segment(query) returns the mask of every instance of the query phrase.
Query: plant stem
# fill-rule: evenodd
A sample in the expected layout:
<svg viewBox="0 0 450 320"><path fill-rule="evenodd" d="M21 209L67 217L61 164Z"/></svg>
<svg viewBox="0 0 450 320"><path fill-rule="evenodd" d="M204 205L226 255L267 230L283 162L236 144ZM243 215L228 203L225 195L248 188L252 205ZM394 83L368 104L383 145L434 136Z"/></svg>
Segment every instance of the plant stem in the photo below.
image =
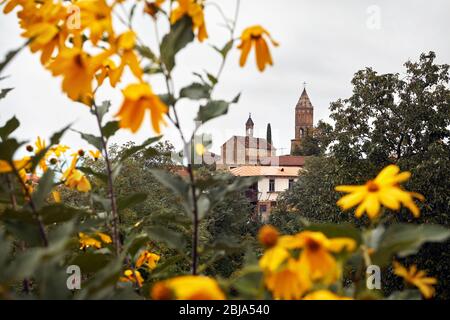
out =
<svg viewBox="0 0 450 320"><path fill-rule="evenodd" d="M17 211L17 200L14 192L14 188L11 180L9 175L7 174L5 177L10 195L11 206L14 211ZM30 281L28 278L24 278L22 282L22 291L27 294L30 292ZM24 241L20 241L19 246L21 251L25 251L26 247L26 246Z"/></svg>
<svg viewBox="0 0 450 320"><path fill-rule="evenodd" d="M101 120L98 111L97 106L94 101L93 105L94 111L99 129L102 146L104 150L104 156L106 165L108 180L108 192L111 203L112 227L112 238L116 253L117 257L121 251L121 242L119 232L119 223L120 223L118 214L116 197L114 189L112 173L112 165L109 157L109 153L107 147L107 142L102 130Z"/></svg>
<svg viewBox="0 0 450 320"><path fill-rule="evenodd" d="M43 222L40 216L37 211L36 207L32 199L31 193L29 191L25 183L22 179L19 173L15 167L12 161L11 160L10 165L13 169L13 171L15 175L19 181L24 191L26 196L28 199L28 204L29 204L32 211L33 215L37 222L40 235L41 238L44 246L47 247L48 245L48 239Z"/></svg>

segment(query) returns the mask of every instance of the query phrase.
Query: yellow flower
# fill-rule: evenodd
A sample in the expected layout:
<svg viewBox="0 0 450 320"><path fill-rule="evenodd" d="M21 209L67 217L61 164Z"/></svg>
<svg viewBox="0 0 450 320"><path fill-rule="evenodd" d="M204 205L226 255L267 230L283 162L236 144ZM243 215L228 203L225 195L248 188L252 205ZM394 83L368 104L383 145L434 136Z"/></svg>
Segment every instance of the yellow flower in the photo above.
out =
<svg viewBox="0 0 450 320"><path fill-rule="evenodd" d="M151 270L155 269L159 260L160 260L160 255L156 254L146 250L141 253L136 261L136 267L138 268L144 265L145 266L149 268Z"/></svg>
<svg viewBox="0 0 450 320"><path fill-rule="evenodd" d="M128 269L124 271L124 277L120 277L119 281L124 282L130 282L137 283L137 285L141 288L144 281L144 280L141 274L138 270L134 270Z"/></svg>
<svg viewBox="0 0 450 320"><path fill-rule="evenodd" d="M259 265L264 272L273 272L279 269L288 259L291 255L289 250L296 249L300 247L300 243L295 236L286 235L284 236L278 237L276 244L268 248L264 253L264 254L259 261Z"/></svg>
<svg viewBox="0 0 450 320"><path fill-rule="evenodd" d="M25 30L21 35L31 40L29 45L32 52L41 51L41 63L45 65L50 59L54 51L64 46L64 43L68 36L65 21L67 14L67 8L62 5L62 2L45 1L41 6L31 9L30 5L23 10L30 12L31 16L24 17L22 12L22 21L21 25Z"/></svg>
<svg viewBox="0 0 450 320"><path fill-rule="evenodd" d="M46 145L45 141L38 136L36 142L35 141L36 150L36 154L38 154L45 150L46 149Z"/></svg>
<svg viewBox="0 0 450 320"><path fill-rule="evenodd" d="M101 156L101 152L98 150L89 150L89 153L94 161L97 161Z"/></svg>
<svg viewBox="0 0 450 320"><path fill-rule="evenodd" d="M158 12L160 11L161 7L161 5L166 1L164 0L154 0L152 1L145 1L145 3L144 12L148 14L153 17L155 17Z"/></svg>
<svg viewBox="0 0 450 320"><path fill-rule="evenodd" d="M102 248L100 247L102 246L100 241L81 232L79 232L78 237L79 235L80 250L83 250L89 247L93 247L98 249Z"/></svg>
<svg viewBox="0 0 450 320"><path fill-rule="evenodd" d="M100 68L100 73L97 74L96 77L98 84L100 87L103 83L105 78L109 76L109 81L112 87L115 87L120 79L121 74L117 74L120 72L115 63L110 59L106 59L102 64Z"/></svg>
<svg viewBox="0 0 450 320"><path fill-rule="evenodd" d="M421 292L426 299L430 298L434 295L435 291L433 285L437 284L437 279L432 277L426 277L426 272L417 269L416 265L413 265L408 269L403 266L394 260L393 264L394 268L394 273L398 276L402 277L405 281L417 287Z"/></svg>
<svg viewBox="0 0 450 320"><path fill-rule="evenodd" d="M24 3L31 2L31 0L7 0L0 2L3 4L4 2L8 2L4 8L3 11L6 15L7 14L13 10L16 6L20 5L22 6L26 4Z"/></svg>
<svg viewBox="0 0 450 320"><path fill-rule="evenodd" d="M303 300L353 300L352 298L348 297L339 296L330 291L326 290L320 290L310 293L303 298Z"/></svg>
<svg viewBox="0 0 450 320"><path fill-rule="evenodd" d="M56 203L60 203L61 201L61 196L59 192L55 190L53 192L52 190L52 195L55 202Z"/></svg>
<svg viewBox="0 0 450 320"><path fill-rule="evenodd" d="M36 148L35 153L37 155L45 151L46 147L46 145L45 141L38 136L36 141L35 144ZM39 165L43 171L46 171L48 167L47 166L46 161L48 154L45 154L41 159L39 162Z"/></svg>
<svg viewBox="0 0 450 320"><path fill-rule="evenodd" d="M411 175L410 172L403 172L399 173L400 169L395 165L389 165L382 170L374 180L369 180L365 185L359 186L352 186L345 185L336 187L336 191L345 192L350 193L341 198L337 203L344 211L358 205L354 215L359 218L366 212L371 219L376 219L379 215L381 204L390 209L398 211L402 204L410 210L415 217L419 217L420 211L414 202L413 198L417 198L422 201L425 200L423 196L417 193L409 192L402 189L399 184L409 179Z"/></svg>
<svg viewBox="0 0 450 320"><path fill-rule="evenodd" d="M86 104L92 96L92 81L97 70L101 67L103 60L107 58L111 53L111 51L105 51L93 57L90 56L80 48L75 47L73 48L65 48L61 50L59 54L48 67L54 76L63 75L62 89L72 100L85 102Z"/></svg>
<svg viewBox="0 0 450 320"><path fill-rule="evenodd" d="M96 234L101 240L103 242L107 244L112 243L112 240L110 236L106 234L101 232L97 232Z"/></svg>
<svg viewBox="0 0 450 320"><path fill-rule="evenodd" d="M120 81L122 75L125 67L128 66L133 74L140 80L142 81L143 72L140 66L138 58L134 50L136 43L136 34L132 31L127 31L119 36L116 41L115 46L117 52L121 58L121 62L118 68L114 68L110 70L109 76L111 85L115 84Z"/></svg>
<svg viewBox="0 0 450 320"><path fill-rule="evenodd" d="M56 157L59 157L63 155L66 151L70 149L71 148L65 145L57 145L50 148L50 151L55 154Z"/></svg>
<svg viewBox="0 0 450 320"><path fill-rule="evenodd" d="M81 192L87 192L91 190L91 185L84 173L77 169L75 169L75 167L71 165L63 174L62 179L69 188L77 190ZM73 161L72 164L74 163Z"/></svg>
<svg viewBox="0 0 450 320"><path fill-rule="evenodd" d="M246 63L249 54L253 44L255 48L256 59L258 68L262 73L264 71L267 64L273 65L272 57L266 40L263 36L267 36L274 46L280 45L274 40L272 38L269 32L262 27L258 25L247 28L244 30L241 36L241 43L238 47L241 51L240 66L243 67Z"/></svg>
<svg viewBox="0 0 450 320"><path fill-rule="evenodd" d="M29 169L32 165L31 161L31 157L27 156L19 160L15 160L13 161L13 165L16 171L20 171L24 169ZM9 173L13 171L13 169L9 163L9 162L4 160L0 160L0 173Z"/></svg>
<svg viewBox="0 0 450 320"><path fill-rule="evenodd" d="M90 32L89 34L89 38L94 45L103 37L106 32L109 37L113 35L112 21L111 19L112 7L109 6L105 0L78 0L75 4L80 8L81 18L81 29L88 28Z"/></svg>
<svg viewBox="0 0 450 320"><path fill-rule="evenodd" d="M264 274L264 279L266 286L272 293L275 299L300 299L303 294L312 286L309 276L308 266L300 263L298 260L293 258L289 250L299 248L301 244L295 236L278 236L278 231L272 226L266 225L260 229L258 237L260 242L264 244L267 248L259 261L259 265Z"/></svg>
<svg viewBox="0 0 450 320"><path fill-rule="evenodd" d="M224 300L225 296L217 283L214 279L204 276L192 276L180 276L156 283L152 289L151 295L153 300L166 300L170 299L185 300Z"/></svg>
<svg viewBox="0 0 450 320"><path fill-rule="evenodd" d="M151 114L151 118L153 129L158 133L160 133L160 125L161 123L165 124L163 117L168 111L167 106L162 102L158 96L153 93L150 85L143 83L133 84L126 87L123 91L124 97L124 101L119 111L116 116L120 118L120 128L129 128L134 133L139 129L143 120L146 110L149 110Z"/></svg>
<svg viewBox="0 0 450 320"><path fill-rule="evenodd" d="M303 294L311 288L312 284L309 277L309 272L306 266L294 259L288 258L286 265L277 271L271 272L266 272L264 278L266 286L272 292L274 299L283 299L285 300L300 299Z"/></svg>
<svg viewBox="0 0 450 320"><path fill-rule="evenodd" d="M272 247L276 244L278 240L279 234L278 230L274 227L270 225L264 225L259 231L258 235L258 239L260 243L267 247Z"/></svg>
<svg viewBox="0 0 450 320"><path fill-rule="evenodd" d="M61 178L62 181L64 181L65 185L72 189L77 190L81 192L87 192L91 190L91 185L84 173L77 169L76 170L76 166L79 156L81 156L85 153L82 149L77 152L72 154L72 160L70 165L64 172Z"/></svg>
<svg viewBox="0 0 450 320"><path fill-rule="evenodd" d="M299 247L303 248L299 258L300 264L308 266L308 267L312 281L321 280L326 283L333 283L338 277L340 273L340 269L334 257L330 252L352 251L356 249L356 243L353 239L347 238L327 238L322 232L304 231L296 235L299 242Z"/></svg>
<svg viewBox="0 0 450 320"><path fill-rule="evenodd" d="M178 6L172 13L171 18L171 24L175 24L179 20L186 15L187 15L191 18L194 32L198 29L198 33L197 36L199 41L202 42L209 37L208 36L205 21L203 7L203 5L198 3L196 0L178 0Z"/></svg>

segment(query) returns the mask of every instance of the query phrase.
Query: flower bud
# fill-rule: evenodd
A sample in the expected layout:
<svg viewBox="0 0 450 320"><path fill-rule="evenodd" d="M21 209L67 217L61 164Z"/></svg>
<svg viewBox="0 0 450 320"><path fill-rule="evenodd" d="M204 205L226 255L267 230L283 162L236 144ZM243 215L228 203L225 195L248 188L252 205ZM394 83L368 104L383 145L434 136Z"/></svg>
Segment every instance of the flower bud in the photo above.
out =
<svg viewBox="0 0 450 320"><path fill-rule="evenodd" d="M258 235L258 239L260 243L264 245L266 247L270 247L274 246L277 242L279 234L278 230L274 227L270 225L264 225L259 231Z"/></svg>

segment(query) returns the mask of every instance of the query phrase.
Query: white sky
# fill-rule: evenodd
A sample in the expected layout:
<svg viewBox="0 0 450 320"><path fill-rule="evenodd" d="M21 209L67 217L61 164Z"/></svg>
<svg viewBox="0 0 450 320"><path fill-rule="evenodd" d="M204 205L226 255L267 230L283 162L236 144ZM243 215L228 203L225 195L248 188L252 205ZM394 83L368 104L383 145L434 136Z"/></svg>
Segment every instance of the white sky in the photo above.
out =
<svg viewBox="0 0 450 320"><path fill-rule="evenodd" d="M294 135L294 109L306 80L310 98L315 108L315 121L328 119L330 102L351 95L351 78L356 71L369 66L381 73L403 72L403 63L409 59L417 60L421 52L436 51L438 63L450 63L450 44L448 36L450 29L450 2L446 0L421 1L417 0L378 1L352 0L333 1L301 0L242 0L238 32L249 25L260 24L270 31L275 39L280 42L280 47L271 50L276 65L262 74L257 71L253 56L250 56L246 67L242 69L238 66L239 52L235 49L230 57L220 84L215 93L215 98L231 99L239 92L243 92L239 104L232 106L228 115L210 122L202 131L213 134L213 151L218 151L219 146L233 134L244 135L244 125L250 111L255 125L255 135L265 137L266 123L271 122L274 143L281 153L289 152L290 142ZM11 77L0 82L0 88L16 87L6 98L0 101L0 125L15 114L22 124L16 135L22 140L34 140L37 135L48 138L55 131L72 122L76 130L97 133L95 122L85 106L70 101L60 90L61 79L52 77L39 63L39 56L31 54L27 48L9 65L4 73ZM192 71L207 70L216 74L220 60L217 54L206 45L194 44L177 59L182 66L176 68L174 77L177 89L195 80ZM19 46L23 41L15 14L4 15L0 13L0 56L4 56L6 52ZM207 25L210 36L209 43L221 46L225 41L226 32L221 26L220 17L212 6L206 8ZM140 131L134 135L122 129L112 141L121 143L131 140L138 143L154 135L148 118ZM135 29L152 47L154 31L152 21L137 10ZM183 126L188 133L192 127L198 106L187 101L178 104ZM117 111L122 100L120 91L104 88L99 93L102 98L113 100L112 114ZM76 133L69 132L62 141L74 148L87 146ZM180 142L174 128L168 126L164 131L165 137L180 148ZM217 1L231 18L234 12L234 0ZM369 28L373 10L380 12L379 28ZM157 93L163 93L164 89L161 79L155 78L149 80ZM122 88L133 80L128 76L118 87Z"/></svg>

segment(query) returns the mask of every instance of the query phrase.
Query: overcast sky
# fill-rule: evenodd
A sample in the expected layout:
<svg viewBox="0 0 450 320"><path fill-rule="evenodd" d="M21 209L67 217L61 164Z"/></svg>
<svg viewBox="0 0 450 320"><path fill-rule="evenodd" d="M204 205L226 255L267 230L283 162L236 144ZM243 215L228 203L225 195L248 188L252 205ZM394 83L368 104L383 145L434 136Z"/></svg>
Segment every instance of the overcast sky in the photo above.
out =
<svg viewBox="0 0 450 320"><path fill-rule="evenodd" d="M330 102L347 97L351 94L350 80L355 72L369 65L379 72L404 72L403 63L409 59L417 60L421 52L436 51L438 63L450 63L449 19L450 1L446 0L421 1L417 0L378 1L352 0L333 1L301 0L242 0L238 32L249 25L260 24L270 31L275 39L280 42L280 47L272 50L275 65L262 73L258 72L252 55L244 69L238 67L239 52L233 50L214 98L232 99L237 93L242 92L240 103L231 108L229 114L206 125L203 132L213 133L213 151L217 151L221 144L233 134L244 135L244 125L250 111L255 125L255 134L264 138L267 122L271 123L273 140L280 153L289 152L290 141L294 136L294 108L303 88L303 82L307 82L307 90L315 109L315 121L328 119ZM11 77L0 82L0 88L16 87L6 98L0 101L0 125L15 114L22 124L16 135L21 139L34 140L37 135L48 138L53 132L72 122L77 130L96 133L95 122L85 106L70 101L60 90L61 79L52 77L40 64L38 55L33 55L27 48L8 67L4 73ZM174 77L178 89L194 80L191 72L205 70L216 73L220 60L217 54L206 45L194 44L177 59L183 66L176 69ZM0 53L2 57L7 52L23 43L15 14L0 14ZM207 25L210 35L210 44L223 45L226 33L221 24L220 16L215 8L208 6L206 10ZM139 133L133 135L123 130L114 138L114 142L121 143L131 140L138 143L154 134L147 118ZM197 105L184 101L179 107L183 127L189 132L196 114ZM152 46L153 26L149 18L137 13L135 28ZM106 88L99 93L101 98L112 100L114 113L118 110L122 99L120 91ZM75 148L87 146L76 133L70 132L64 137L63 142ZM234 12L234 0L217 0L228 16L232 17ZM164 129L165 138L180 146L176 131L170 126ZM164 89L161 80L156 78L150 81L156 92L162 93ZM128 77L118 87L122 88L132 80Z"/></svg>

